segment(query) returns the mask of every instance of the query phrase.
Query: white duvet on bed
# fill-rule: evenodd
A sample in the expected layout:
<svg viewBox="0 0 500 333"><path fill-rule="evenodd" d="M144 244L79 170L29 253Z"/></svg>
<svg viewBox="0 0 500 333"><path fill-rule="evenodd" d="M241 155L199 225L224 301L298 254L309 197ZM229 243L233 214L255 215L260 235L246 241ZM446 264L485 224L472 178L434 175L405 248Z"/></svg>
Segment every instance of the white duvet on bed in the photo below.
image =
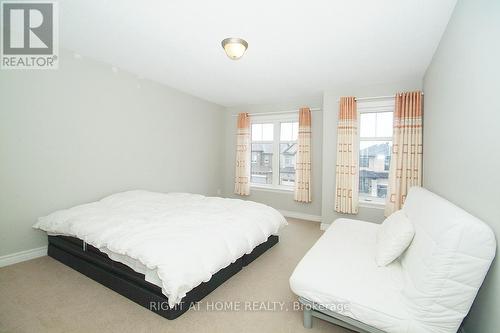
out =
<svg viewBox="0 0 500 333"><path fill-rule="evenodd" d="M166 194L144 191L129 191L109 196L99 201L55 212L45 217L41 217L33 227L52 234L65 235L79 238L117 259L124 256L137 260L149 270L155 271L161 281L162 291L168 298L170 307L178 304L189 291L201 283L209 280L214 273L236 261L241 256L249 253L258 245L266 241L270 235L277 234L280 228L286 224L284 217L276 210L263 204L235 199L228 199L183 193L170 193Z"/></svg>

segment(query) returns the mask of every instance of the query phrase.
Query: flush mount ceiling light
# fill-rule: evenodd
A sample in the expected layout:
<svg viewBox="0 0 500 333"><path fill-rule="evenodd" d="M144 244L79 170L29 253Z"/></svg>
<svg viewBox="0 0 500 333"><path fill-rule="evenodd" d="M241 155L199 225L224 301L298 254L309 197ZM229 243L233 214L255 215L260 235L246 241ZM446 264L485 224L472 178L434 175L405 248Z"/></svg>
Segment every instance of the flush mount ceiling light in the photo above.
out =
<svg viewBox="0 0 500 333"><path fill-rule="evenodd" d="M242 57L248 47L248 43L244 40L240 38L226 38L221 43L224 50L228 57L233 60L237 60Z"/></svg>

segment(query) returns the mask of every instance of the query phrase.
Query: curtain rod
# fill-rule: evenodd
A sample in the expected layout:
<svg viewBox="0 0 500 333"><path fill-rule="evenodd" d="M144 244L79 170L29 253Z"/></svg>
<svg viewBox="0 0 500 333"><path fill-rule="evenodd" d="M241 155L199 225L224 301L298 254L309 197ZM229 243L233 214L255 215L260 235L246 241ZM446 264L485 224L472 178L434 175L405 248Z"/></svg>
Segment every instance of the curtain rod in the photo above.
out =
<svg viewBox="0 0 500 333"><path fill-rule="evenodd" d="M386 96L381 96L367 97L355 98L356 101L375 100L380 99L386 99L395 98L396 95L390 95ZM337 98L337 102L340 102L340 97L338 100ZM424 95L423 91L421 94L422 95Z"/></svg>
<svg viewBox="0 0 500 333"><path fill-rule="evenodd" d="M283 111L269 112L252 113L248 113L249 116L264 115L284 114L291 113L295 113L299 112L299 109L296 109L292 110ZM311 112L320 111L321 111L321 108L310 108ZM239 115L238 114L234 114L231 116L235 117Z"/></svg>

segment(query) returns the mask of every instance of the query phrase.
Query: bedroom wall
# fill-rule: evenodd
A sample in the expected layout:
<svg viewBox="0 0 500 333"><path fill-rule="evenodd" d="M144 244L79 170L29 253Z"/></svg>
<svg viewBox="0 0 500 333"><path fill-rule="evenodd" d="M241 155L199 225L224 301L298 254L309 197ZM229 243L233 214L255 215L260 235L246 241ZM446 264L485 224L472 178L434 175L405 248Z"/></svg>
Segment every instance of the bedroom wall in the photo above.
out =
<svg viewBox="0 0 500 333"><path fill-rule="evenodd" d="M0 256L46 245L46 235L31 228L37 218L56 210L99 199L114 192L136 189L146 189L156 191L184 191L215 195L222 185L224 122L224 108L151 81L143 80L123 71L114 73L109 65L86 59L75 59L71 53L63 51L59 70L1 71L0 76L0 161Z"/></svg>
<svg viewBox="0 0 500 333"><path fill-rule="evenodd" d="M424 183L426 187L453 202L484 221L492 227L498 240L500 234L500 145L500 42L500 21L497 16L500 11L500 2L492 0L479 1L459 1L424 79L425 96L424 137ZM500 267L496 259L465 322L465 332L470 333L489 333L498 332L500 325L500 318L497 314L500 306Z"/></svg>
<svg viewBox="0 0 500 333"><path fill-rule="evenodd" d="M282 103L275 105L264 105L244 106L227 108L226 116L225 151L225 171L224 196L229 197L246 199L264 203L277 209L300 213L317 217L321 216L322 174L322 111L312 112L312 202L307 204L295 202L293 198L293 192L279 192L260 189L252 188L250 197L241 197L234 194L234 173L235 147L236 119L233 115L240 112L257 113L263 113L297 109L302 106L317 107L321 108L322 101L321 96L303 99L295 102Z"/></svg>
<svg viewBox="0 0 500 333"><path fill-rule="evenodd" d="M393 95L397 92L402 91L409 91L422 89L422 80L417 76L413 78L407 78L398 82L370 85L344 85L341 87L334 87L324 92L323 103L323 164L322 193L322 222L328 224L341 217L359 219L379 223L384 220L383 208L377 208L359 207L359 211L357 215L352 215L340 214L334 211L335 189L335 178L336 160L338 101L341 96L350 96L363 97L384 96Z"/></svg>
<svg viewBox="0 0 500 333"><path fill-rule="evenodd" d="M311 98L305 103L286 103L279 105L246 106L227 108L226 121L226 146L224 195L228 197L240 197L233 194L236 120L232 115L239 112L260 113L294 109L302 105L318 106L322 108L322 112L313 112L313 201L310 205L293 202L293 193L279 193L256 189L252 189L252 192L248 199L268 204L275 208L310 215L319 216L322 222L328 224L341 217L360 219L378 223L384 220L383 209L377 208L360 207L358 215L349 215L339 214L334 211L335 175L338 101L341 96L351 96L366 97L391 95L401 91L422 90L423 85L421 77L416 77L406 78L396 82L367 85L351 85L347 84L340 87L334 87L324 92L322 98Z"/></svg>

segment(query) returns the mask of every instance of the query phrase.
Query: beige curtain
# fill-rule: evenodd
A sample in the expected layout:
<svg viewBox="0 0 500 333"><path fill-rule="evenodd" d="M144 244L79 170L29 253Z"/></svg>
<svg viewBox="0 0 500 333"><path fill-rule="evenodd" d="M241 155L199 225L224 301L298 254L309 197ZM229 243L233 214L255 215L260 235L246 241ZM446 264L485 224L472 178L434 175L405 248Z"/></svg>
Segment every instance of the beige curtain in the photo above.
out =
<svg viewBox="0 0 500 333"><path fill-rule="evenodd" d="M309 108L301 108L299 111L299 122L298 143L298 147L296 159L296 169L295 190L294 197L295 201L308 203L311 202L311 112Z"/></svg>
<svg viewBox="0 0 500 333"><path fill-rule="evenodd" d="M357 122L357 113L355 97L341 97L339 104L339 110L337 140L336 186L335 211L342 213L356 214L358 210L358 186L359 182L358 175L359 144Z"/></svg>
<svg viewBox="0 0 500 333"><path fill-rule="evenodd" d="M250 195L250 155L251 151L250 142L250 116L246 113L239 113L237 121L236 146L235 176L235 182L234 193L240 195Z"/></svg>
<svg viewBox="0 0 500 333"><path fill-rule="evenodd" d="M393 146L390 167L389 178L388 193L385 211L385 215L388 216L395 211L401 209L411 186L422 186L422 94L419 90L415 92L400 93L395 96L395 105L393 139Z"/></svg>

